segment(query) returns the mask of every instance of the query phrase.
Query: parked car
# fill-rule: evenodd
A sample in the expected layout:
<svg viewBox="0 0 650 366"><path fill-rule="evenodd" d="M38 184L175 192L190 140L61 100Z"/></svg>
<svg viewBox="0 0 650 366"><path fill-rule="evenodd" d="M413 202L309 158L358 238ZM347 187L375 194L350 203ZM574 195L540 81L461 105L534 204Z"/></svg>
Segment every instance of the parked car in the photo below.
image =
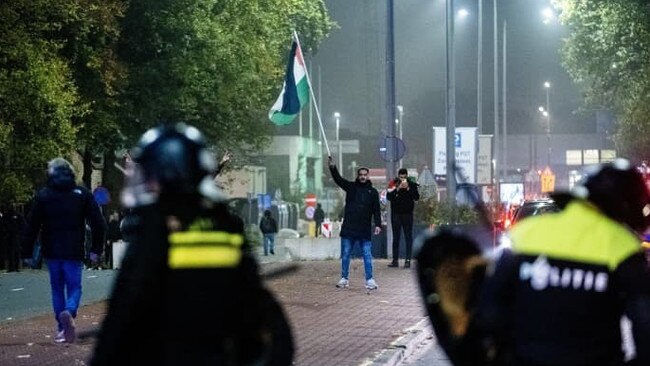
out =
<svg viewBox="0 0 650 366"><path fill-rule="evenodd" d="M515 225L516 223L528 217L542 214L546 213L559 212L561 208L551 199L539 199L535 200L530 200L524 201L514 214L513 216L511 225Z"/></svg>

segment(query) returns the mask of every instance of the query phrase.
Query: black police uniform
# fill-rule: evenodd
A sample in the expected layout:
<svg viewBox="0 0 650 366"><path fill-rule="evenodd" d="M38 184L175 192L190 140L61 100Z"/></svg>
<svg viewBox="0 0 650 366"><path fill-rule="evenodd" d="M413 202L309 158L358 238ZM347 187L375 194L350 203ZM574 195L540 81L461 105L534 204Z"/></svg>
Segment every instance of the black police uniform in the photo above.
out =
<svg viewBox="0 0 650 366"><path fill-rule="evenodd" d="M133 206L129 245L109 303L108 313L103 323L91 365L290 365L293 357L293 343L290 329L280 305L262 284L257 265L245 238L242 220L230 213L225 201L206 196L206 189L214 189L204 147L198 130L189 130L184 124L152 130L144 135L140 145L142 152L133 154L138 168L142 168L143 177L154 180L160 191L140 194L142 201ZM134 191L147 186L146 179L140 184L133 184Z"/></svg>

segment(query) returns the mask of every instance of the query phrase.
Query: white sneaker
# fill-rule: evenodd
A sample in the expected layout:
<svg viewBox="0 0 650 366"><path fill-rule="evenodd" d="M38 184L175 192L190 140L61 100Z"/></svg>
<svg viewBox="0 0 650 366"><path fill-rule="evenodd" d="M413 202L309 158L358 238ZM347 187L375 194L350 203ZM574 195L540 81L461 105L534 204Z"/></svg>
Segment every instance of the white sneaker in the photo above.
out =
<svg viewBox="0 0 650 366"><path fill-rule="evenodd" d="M75 323L73 318L69 311L65 310L60 313L59 317L59 321L60 321L63 328L65 342L70 343L74 343L76 336Z"/></svg>
<svg viewBox="0 0 650 366"><path fill-rule="evenodd" d="M56 343L63 343L65 342L65 338L64 331L62 330L58 332L57 333L54 339L55 344Z"/></svg>
<svg viewBox="0 0 650 366"><path fill-rule="evenodd" d="M336 287L339 288L347 288L349 286L349 282L348 279L343 278L342 277L338 283L337 283Z"/></svg>
<svg viewBox="0 0 650 366"><path fill-rule="evenodd" d="M378 287L378 286L374 279L372 278L366 281L366 283L365 288L371 290L377 289Z"/></svg>

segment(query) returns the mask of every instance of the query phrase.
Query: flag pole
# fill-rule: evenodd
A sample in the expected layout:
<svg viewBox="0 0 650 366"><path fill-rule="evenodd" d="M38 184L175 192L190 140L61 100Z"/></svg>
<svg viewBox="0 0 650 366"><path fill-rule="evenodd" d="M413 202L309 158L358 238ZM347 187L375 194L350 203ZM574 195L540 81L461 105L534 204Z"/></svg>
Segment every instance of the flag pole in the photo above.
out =
<svg viewBox="0 0 650 366"><path fill-rule="evenodd" d="M315 97L313 90L311 81L307 67L305 66L305 74L306 76L310 94L314 108L316 112L317 118L322 136L324 141L328 156L330 157L332 156L329 147L327 139L322 122L321 115ZM293 33L293 37L297 44L301 52L302 57L304 62L304 55L302 55L302 48L296 31L294 29Z"/></svg>

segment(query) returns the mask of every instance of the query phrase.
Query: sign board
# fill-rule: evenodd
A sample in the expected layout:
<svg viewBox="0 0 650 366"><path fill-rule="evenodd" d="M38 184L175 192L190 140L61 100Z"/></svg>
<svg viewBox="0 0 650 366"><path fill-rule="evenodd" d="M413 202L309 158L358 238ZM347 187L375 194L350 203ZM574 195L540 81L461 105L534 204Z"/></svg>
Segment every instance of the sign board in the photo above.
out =
<svg viewBox="0 0 650 366"><path fill-rule="evenodd" d="M477 177L476 184L485 185L492 184L492 135L479 135L478 140L477 168Z"/></svg>
<svg viewBox="0 0 650 366"><path fill-rule="evenodd" d="M515 204L520 204L524 199L524 183L500 183L500 200L502 203Z"/></svg>
<svg viewBox="0 0 650 366"><path fill-rule="evenodd" d="M348 154L357 154L360 152L359 145L359 140L340 140L341 149L343 153ZM338 155L338 147L339 143L335 140L331 140L329 145L332 155ZM327 154L327 152L324 148L322 153Z"/></svg>
<svg viewBox="0 0 650 366"><path fill-rule="evenodd" d="M305 202L305 206L308 206L315 207L317 203L317 198L316 194L310 193L309 193L305 195L304 202Z"/></svg>
<svg viewBox="0 0 650 366"><path fill-rule="evenodd" d="M541 188L541 192L544 193L552 192L554 191L555 181L555 176L552 172L549 167L546 167L543 171L540 177Z"/></svg>
<svg viewBox="0 0 650 366"><path fill-rule="evenodd" d="M315 208L312 206L307 206L305 210L305 214L306 218L312 220L314 216Z"/></svg>
<svg viewBox="0 0 650 366"><path fill-rule="evenodd" d="M397 137L392 137L388 136L383 139L380 143L378 149L380 156L384 161L393 162L397 161L403 158L406 148L404 141Z"/></svg>
<svg viewBox="0 0 650 366"><path fill-rule="evenodd" d="M461 175L466 183L475 183L476 153L476 127L460 127L455 129L455 161ZM446 175L446 127L434 127L433 156L434 175Z"/></svg>

